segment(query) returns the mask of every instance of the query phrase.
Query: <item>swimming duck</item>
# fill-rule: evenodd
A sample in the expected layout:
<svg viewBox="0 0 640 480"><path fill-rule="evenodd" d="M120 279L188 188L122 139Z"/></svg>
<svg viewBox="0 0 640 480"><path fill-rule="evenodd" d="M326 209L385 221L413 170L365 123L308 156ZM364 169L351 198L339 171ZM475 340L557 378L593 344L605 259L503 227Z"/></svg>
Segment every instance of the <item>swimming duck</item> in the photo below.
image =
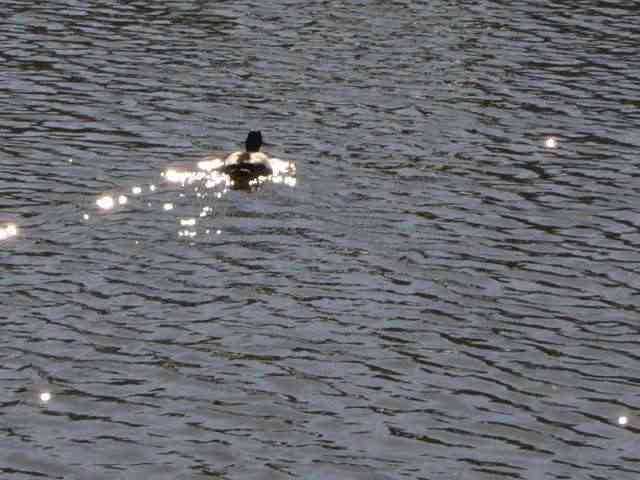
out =
<svg viewBox="0 0 640 480"><path fill-rule="evenodd" d="M268 176L272 174L273 170L270 164L268 156L260 151L262 144L262 135L260 131L250 131L245 142L245 151L240 151L234 152L227 156L224 162L224 166L220 170L220 172L229 175L232 180L243 182L262 176Z"/></svg>

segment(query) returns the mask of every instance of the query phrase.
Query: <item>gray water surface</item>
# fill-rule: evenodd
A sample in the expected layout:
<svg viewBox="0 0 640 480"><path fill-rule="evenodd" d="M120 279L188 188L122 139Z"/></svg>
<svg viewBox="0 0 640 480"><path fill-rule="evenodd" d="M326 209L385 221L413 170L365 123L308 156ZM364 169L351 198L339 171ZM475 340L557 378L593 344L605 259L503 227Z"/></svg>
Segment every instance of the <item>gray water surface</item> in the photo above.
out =
<svg viewBox="0 0 640 480"><path fill-rule="evenodd" d="M640 394L640 207L640 134L640 15L632 2L366 1L200 2L4 1L0 28L0 228L15 224L18 234L0 241L0 478L14 480L43 479L637 479ZM171 167L190 169L208 152L237 149L250 129L261 129L273 155L296 164L295 184L268 183L254 193L168 183L161 174ZM95 202L109 194L116 206L103 212Z"/></svg>

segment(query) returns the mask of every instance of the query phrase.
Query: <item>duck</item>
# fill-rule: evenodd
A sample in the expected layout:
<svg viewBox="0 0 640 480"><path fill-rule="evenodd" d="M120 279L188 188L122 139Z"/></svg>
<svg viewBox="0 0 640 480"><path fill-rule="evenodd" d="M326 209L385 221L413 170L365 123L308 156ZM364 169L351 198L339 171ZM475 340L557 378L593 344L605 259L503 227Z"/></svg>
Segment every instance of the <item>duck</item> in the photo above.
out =
<svg viewBox="0 0 640 480"><path fill-rule="evenodd" d="M265 177L273 174L273 170L267 155L260 151L263 144L263 140L261 131L250 131L245 141L245 151L237 151L230 154L224 159L224 164L219 171L229 176L232 180L243 183L247 181L261 177Z"/></svg>

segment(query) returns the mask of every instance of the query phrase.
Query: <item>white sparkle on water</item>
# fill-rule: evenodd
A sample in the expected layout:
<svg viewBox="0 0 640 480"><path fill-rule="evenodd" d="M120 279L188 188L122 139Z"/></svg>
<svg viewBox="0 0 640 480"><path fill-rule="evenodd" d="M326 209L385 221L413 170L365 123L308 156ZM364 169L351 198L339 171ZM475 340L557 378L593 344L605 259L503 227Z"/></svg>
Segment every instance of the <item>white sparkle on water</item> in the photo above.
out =
<svg viewBox="0 0 640 480"><path fill-rule="evenodd" d="M198 168L202 170L209 171L219 168L224 165L224 163L221 159L213 158L215 159L201 161L197 164Z"/></svg>
<svg viewBox="0 0 640 480"><path fill-rule="evenodd" d="M113 197L109 195L106 195L101 197L96 200L96 203L98 207L104 210L107 210L112 209L115 203Z"/></svg>
<svg viewBox="0 0 640 480"><path fill-rule="evenodd" d="M18 230L17 225L13 224L14 223L9 223L4 226L0 226L0 241L3 240L16 236L18 234Z"/></svg>

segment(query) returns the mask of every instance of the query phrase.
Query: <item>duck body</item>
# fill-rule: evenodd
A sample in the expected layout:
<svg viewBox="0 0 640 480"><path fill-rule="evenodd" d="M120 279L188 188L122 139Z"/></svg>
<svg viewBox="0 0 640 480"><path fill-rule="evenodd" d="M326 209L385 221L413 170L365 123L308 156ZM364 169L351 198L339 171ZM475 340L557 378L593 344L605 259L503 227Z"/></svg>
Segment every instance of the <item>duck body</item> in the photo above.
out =
<svg viewBox="0 0 640 480"><path fill-rule="evenodd" d="M268 156L261 152L235 152L226 157L224 162L224 166L220 168L220 172L233 177L238 175L255 177L272 175L273 171L270 165Z"/></svg>
<svg viewBox="0 0 640 480"><path fill-rule="evenodd" d="M262 144L262 135L260 131L250 131L245 142L245 151L239 151L229 154L225 159L222 167L219 168L220 173L228 175L232 181L235 189L248 189L252 182L260 179L260 177L267 177L273 174L273 170L268 156L260 151Z"/></svg>

